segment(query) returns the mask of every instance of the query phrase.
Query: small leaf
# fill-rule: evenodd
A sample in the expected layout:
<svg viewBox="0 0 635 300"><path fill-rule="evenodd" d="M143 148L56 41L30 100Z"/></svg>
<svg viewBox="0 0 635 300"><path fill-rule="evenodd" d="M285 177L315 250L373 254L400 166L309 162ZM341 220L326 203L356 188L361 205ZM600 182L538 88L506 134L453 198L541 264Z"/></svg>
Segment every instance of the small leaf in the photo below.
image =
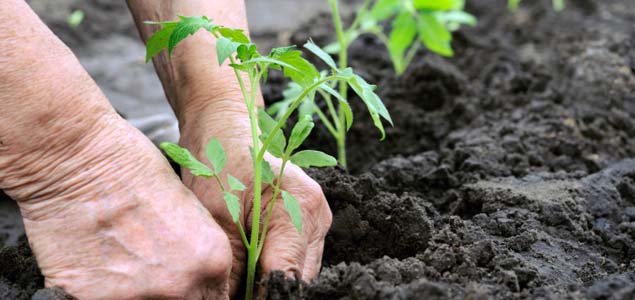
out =
<svg viewBox="0 0 635 300"><path fill-rule="evenodd" d="M232 217L233 222L235 223L239 222L240 218L240 213L241 209L239 197L230 192L224 192L224 199L226 203L227 208L230 213Z"/></svg>
<svg viewBox="0 0 635 300"><path fill-rule="evenodd" d="M222 65L226 59L230 57L237 49L240 45L240 44L223 37L221 37L216 40L217 54L218 61L219 65Z"/></svg>
<svg viewBox="0 0 635 300"><path fill-rule="evenodd" d="M331 68L334 69L338 69L336 64L332 57L318 46L311 40L310 40L303 46L317 56L323 61Z"/></svg>
<svg viewBox="0 0 635 300"><path fill-rule="evenodd" d="M461 4L461 0L414 0L414 7L419 10L419 9L436 10L447 10L455 8Z"/></svg>
<svg viewBox="0 0 635 300"><path fill-rule="evenodd" d="M69 26L74 28L80 25L84 19L85 15L83 10L76 9L78 10L75 10L69 15L67 19L67 24L68 22Z"/></svg>
<svg viewBox="0 0 635 300"><path fill-rule="evenodd" d="M319 78L320 74L316 67L302 57L302 52L297 50L293 50L283 54L279 56L279 60L288 64L295 68L284 68L283 74L287 77L291 79L303 87L307 87L313 84L317 78Z"/></svg>
<svg viewBox="0 0 635 300"><path fill-rule="evenodd" d="M300 71L298 69L291 65L283 61L277 59L266 57L256 57L242 62L246 64L253 63L267 63L281 66L286 68L290 68L296 71Z"/></svg>
<svg viewBox="0 0 635 300"><path fill-rule="evenodd" d="M319 151L311 150L305 150L299 152L295 154L291 157L291 162L300 167L305 168L316 167L320 167L337 166L337 160L333 157L329 155Z"/></svg>
<svg viewBox="0 0 635 300"><path fill-rule="evenodd" d="M399 10L401 0L378 0L372 8L370 14L371 18L379 22L385 20L389 18Z"/></svg>
<svg viewBox="0 0 635 300"><path fill-rule="evenodd" d="M177 23L174 22L163 25L163 28L156 32L147 40L146 47L146 63L155 56L168 46L169 39L172 34Z"/></svg>
<svg viewBox="0 0 635 300"><path fill-rule="evenodd" d="M276 128L277 122L262 109L260 107L258 110L258 123L262 133L260 138L263 143L263 145L270 135L273 135L272 141L268 146L267 151L276 157L281 158L283 155L286 144L286 139L281 129L277 129L275 132L271 132Z"/></svg>
<svg viewBox="0 0 635 300"><path fill-rule="evenodd" d="M217 138L212 138L208 143L206 147L206 154L208 159L212 165L214 170L214 174L219 175L224 168L226 163L226 153L220 142Z"/></svg>
<svg viewBox="0 0 635 300"><path fill-rule="evenodd" d="M281 194L283 199L284 205L290 217L292 222L296 228L296 229L301 236L302 232L302 213L301 208L297 200L289 193L283 190Z"/></svg>
<svg viewBox="0 0 635 300"><path fill-rule="evenodd" d="M416 25L416 21L412 15L409 12L405 11L393 20L392 27L393 28L390 34L388 44L388 49L397 74L402 74L407 66L404 65L404 54L408 48L410 48L417 34Z"/></svg>
<svg viewBox="0 0 635 300"><path fill-rule="evenodd" d="M230 190L235 191L244 191L246 188L246 186L238 179L231 175L228 175L228 180L230 188Z"/></svg>
<svg viewBox="0 0 635 300"><path fill-rule="evenodd" d="M452 56L453 52L450 43L452 37L450 32L439 21L435 16L429 13L423 12L420 15L418 25L419 34L425 46L432 51L444 56Z"/></svg>
<svg viewBox="0 0 635 300"><path fill-rule="evenodd" d="M289 139L289 144L287 150L288 153L291 153L296 149L304 142L311 132L314 126L311 116L305 115L297 122L293 129Z"/></svg>
<svg viewBox="0 0 635 300"><path fill-rule="evenodd" d="M277 59L281 56L289 52L294 50L297 47L293 46L286 46L288 47L283 47L273 48L270 52L269 57Z"/></svg>
<svg viewBox="0 0 635 300"><path fill-rule="evenodd" d="M275 177L270 165L267 161L263 159L262 162L262 182L268 184L273 184Z"/></svg>
<svg viewBox="0 0 635 300"><path fill-rule="evenodd" d="M209 178L214 174L211 169L196 159L190 152L190 151L175 144L165 142L160 144L160 148L176 163L184 168L189 169L194 176L197 176Z"/></svg>
<svg viewBox="0 0 635 300"><path fill-rule="evenodd" d="M202 28L207 30L211 30L215 27L208 18L204 16L200 17L196 16L189 17L179 16L180 20L177 24L175 28L169 39L168 44L168 51L171 55L175 46L189 35L192 35Z"/></svg>
<svg viewBox="0 0 635 300"><path fill-rule="evenodd" d="M380 118L381 116L393 126L392 120L388 111L379 97L374 92L375 86L368 84L364 79L357 75L354 75L348 82L349 84L366 105L373 120L374 124L380 131L382 135L382 141L385 137L385 133L383 125Z"/></svg>
<svg viewBox="0 0 635 300"><path fill-rule="evenodd" d="M243 44L238 47L237 52L237 58L242 62L248 61L249 60L255 57L260 56L258 54L256 45L252 44Z"/></svg>
<svg viewBox="0 0 635 300"><path fill-rule="evenodd" d="M220 27L219 29L218 27L218 32L224 37L234 42L241 44L246 44L250 43L250 41L248 37L244 34L244 30L240 29L235 29L224 27Z"/></svg>

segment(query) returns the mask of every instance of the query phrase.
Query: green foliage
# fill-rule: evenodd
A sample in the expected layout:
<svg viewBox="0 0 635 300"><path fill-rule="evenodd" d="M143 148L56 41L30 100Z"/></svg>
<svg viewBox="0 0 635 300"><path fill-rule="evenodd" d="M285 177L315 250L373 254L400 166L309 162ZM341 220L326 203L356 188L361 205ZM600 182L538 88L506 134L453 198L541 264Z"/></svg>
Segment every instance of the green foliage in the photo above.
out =
<svg viewBox="0 0 635 300"><path fill-rule="evenodd" d="M85 17L85 14L83 10L76 9L67 18L67 22L69 26L74 28L79 26L83 21Z"/></svg>
<svg viewBox="0 0 635 300"><path fill-rule="evenodd" d="M345 87L350 86L367 106L376 125L384 137L383 120L393 124L388 111L375 92L375 86L369 84L349 68L338 66L330 55L310 41L304 47L322 59L331 68L330 72L319 72L315 66L302 57L302 52L292 47L275 48L267 55L262 55L242 30L223 27L214 24L206 17L190 17L180 16L178 21L147 23L162 26L147 42L146 61L150 59L166 48L169 55L181 41L203 29L215 37L217 61L221 66L229 59L229 66L234 69L236 77L244 96L244 101L249 113L253 143L250 148L254 169L252 219L250 238L248 238L240 220L241 203L236 193L246 191L246 186L232 175L227 174L228 188L219 177L225 168L227 155L218 139L213 138L207 143L205 151L209 166L197 160L189 151L174 144L164 143L160 146L171 159L196 176L215 179L221 190L229 213L238 228L248 253L247 291L246 298L251 299L254 287L255 267L261 251L274 204L281 195L285 206L298 233L302 233L302 216L299 203L292 195L280 189L285 167L291 162L303 168L334 166L338 163L333 157L319 151L307 150L296 152L314 129L313 115L319 108L315 103L316 94L328 95L338 100L341 118L337 125L342 137L353 122L352 112L343 92L338 92L333 88L340 82ZM260 83L266 80L271 70L280 71L291 80L291 89L284 93L288 99L281 105L275 105L275 119L256 105L256 91ZM264 223L260 222L263 186L269 186L273 192L272 200L267 203L267 214ZM297 110L301 112L301 117L287 138L283 130L291 114ZM277 178L270 164L265 158L266 152L280 160ZM242 80L245 73L249 80Z"/></svg>
<svg viewBox="0 0 635 300"><path fill-rule="evenodd" d="M189 169L194 176L199 176L209 178L214 176L214 172L208 167L195 158L190 152L190 151L175 144L165 142L160 144L160 148L176 163L186 169Z"/></svg>
<svg viewBox="0 0 635 300"><path fill-rule="evenodd" d="M298 202L295 197L286 191L282 191L282 196L285 208L290 216L292 222L297 230L298 234L302 234L302 214L300 206Z"/></svg>
<svg viewBox="0 0 635 300"><path fill-rule="evenodd" d="M363 34L374 34L386 44L397 75L402 74L411 62L417 50L423 45L433 52L445 56L453 56L453 51L451 45L452 36L451 32L458 29L463 24L472 26L476 24L476 18L464 11L464 0L367 0L357 13L357 18L351 27L347 29L344 35L347 39L325 47L331 53L344 51L357 37ZM392 18L391 32L387 36L381 23ZM343 44L345 49L341 49Z"/></svg>
<svg viewBox="0 0 635 300"><path fill-rule="evenodd" d="M233 176L229 175L228 176L228 181L230 188L230 190L235 191L245 191L246 187L241 181Z"/></svg>
<svg viewBox="0 0 635 300"><path fill-rule="evenodd" d="M295 154L291 157L291 161L298 166L305 168L316 167L324 167L333 166L337 165L337 160L333 157L325 153L319 151L311 150L305 150L299 152Z"/></svg>
<svg viewBox="0 0 635 300"><path fill-rule="evenodd" d="M206 147L206 155L213 167L214 173L215 175L219 175L225 167L226 161L226 153L220 142L217 138L212 138L208 143Z"/></svg>
<svg viewBox="0 0 635 300"><path fill-rule="evenodd" d="M224 199L229 212L232 217L233 222L235 223L239 222L240 213L241 209L240 204L239 197L234 194L230 192L224 192Z"/></svg>

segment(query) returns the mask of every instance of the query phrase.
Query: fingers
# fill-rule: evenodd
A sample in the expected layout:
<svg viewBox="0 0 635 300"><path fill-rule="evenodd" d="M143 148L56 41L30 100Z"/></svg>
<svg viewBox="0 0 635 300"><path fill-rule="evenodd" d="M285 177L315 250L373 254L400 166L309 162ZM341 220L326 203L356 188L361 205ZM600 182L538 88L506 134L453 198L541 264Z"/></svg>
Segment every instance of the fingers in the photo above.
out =
<svg viewBox="0 0 635 300"><path fill-rule="evenodd" d="M320 186L298 169L293 167L289 175L295 175L292 182L287 181L288 192L294 195L299 202L303 216L303 231L301 236L293 225L287 212L284 207L283 201L279 199L276 202L261 258L262 273L266 274L275 270L282 270L288 277L310 281L318 275L321 265L325 236L332 222L332 214Z"/></svg>

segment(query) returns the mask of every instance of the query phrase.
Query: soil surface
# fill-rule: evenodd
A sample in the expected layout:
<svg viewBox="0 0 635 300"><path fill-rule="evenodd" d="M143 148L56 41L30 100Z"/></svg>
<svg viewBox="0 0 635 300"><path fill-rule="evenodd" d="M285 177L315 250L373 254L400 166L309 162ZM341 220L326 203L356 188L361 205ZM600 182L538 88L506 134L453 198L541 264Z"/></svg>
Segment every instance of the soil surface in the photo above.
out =
<svg viewBox="0 0 635 300"><path fill-rule="evenodd" d="M351 65L370 82L375 83L395 122L382 143L359 101L353 99L356 122L348 137L350 172L334 169L308 171L322 186L334 214L334 223L327 239L321 276L311 284L289 281L276 273L267 280L268 299L391 299L604 299L620 300L635 299L635 25L635 3L631 0L568 0L565 12L553 12L549 1L526 1L517 13L508 13L502 0L468 1L468 10L479 18L479 26L462 29L454 35L455 58L443 58L422 50L403 76L395 77L385 47L371 36L363 36L350 47ZM0 250L0 299L29 299L44 283L24 237ZM315 18L291 36L292 43L301 45L310 37L323 46L333 36L328 15ZM324 129L315 131L308 146L333 152L334 144ZM263 91L268 102L280 99L284 81L273 75ZM56 290L41 290L32 299L65 299L63 294ZM0 233L0 244L15 237Z"/></svg>

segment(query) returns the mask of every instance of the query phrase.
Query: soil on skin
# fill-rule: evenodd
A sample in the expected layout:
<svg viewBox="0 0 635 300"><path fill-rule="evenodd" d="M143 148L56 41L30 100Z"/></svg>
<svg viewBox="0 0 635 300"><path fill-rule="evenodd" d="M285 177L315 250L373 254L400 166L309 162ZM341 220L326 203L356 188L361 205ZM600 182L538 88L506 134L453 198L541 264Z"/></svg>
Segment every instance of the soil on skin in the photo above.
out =
<svg viewBox="0 0 635 300"><path fill-rule="evenodd" d="M635 2L628 0L568 0L566 10L558 14L551 9L549 1L525 1L518 13L508 13L502 0L468 1L468 10L479 18L479 26L463 29L454 35L455 58L442 58L423 50L403 76L395 77L385 47L374 38L366 35L352 45L350 65L370 82L375 83L395 122L395 128L388 128L386 141L381 142L360 101L353 99L356 122L348 136L350 172L334 169L308 171L322 186L334 214L334 223L327 239L321 276L311 284L285 280L279 273L267 279L268 299L384 299L607 299L620 300L635 299L635 25ZM28 299L44 283L24 238L19 245L0 249L0 299ZM322 16L294 34L291 42L301 45L311 36L320 46L328 43L331 35L329 16ZM284 80L273 74L263 91L268 102L280 99ZM324 129L315 131L308 146L333 152L334 144ZM57 290L42 290L33 299L65 299Z"/></svg>

